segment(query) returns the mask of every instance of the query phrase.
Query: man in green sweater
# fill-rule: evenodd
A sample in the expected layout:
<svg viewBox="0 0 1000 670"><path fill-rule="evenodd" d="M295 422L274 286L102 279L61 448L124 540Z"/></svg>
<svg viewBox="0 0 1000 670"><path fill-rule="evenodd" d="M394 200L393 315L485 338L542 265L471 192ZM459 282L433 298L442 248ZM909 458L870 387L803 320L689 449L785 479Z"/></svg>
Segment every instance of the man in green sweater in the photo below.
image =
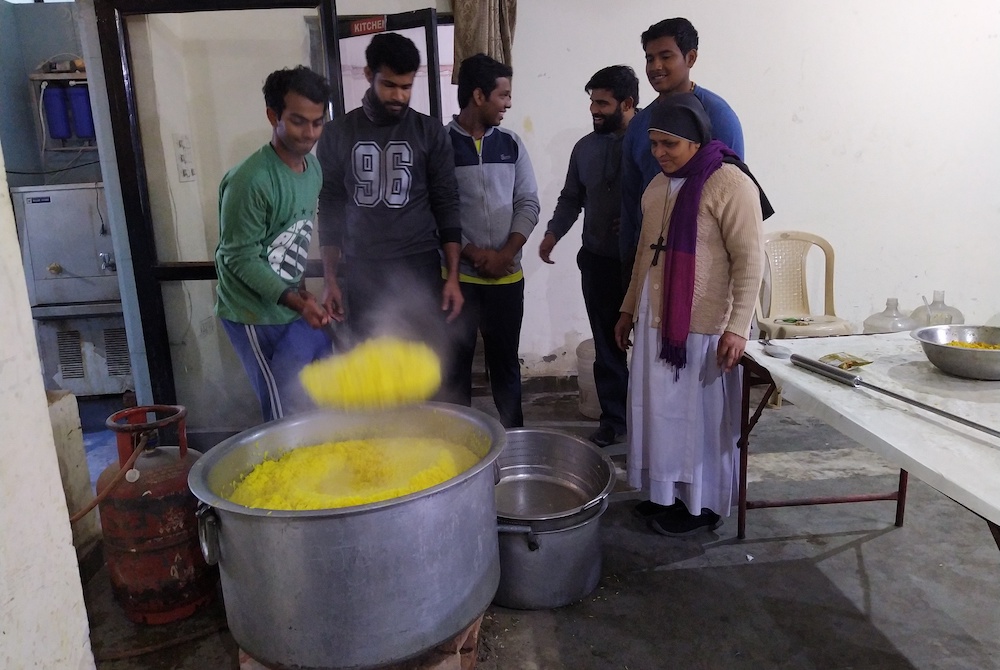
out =
<svg viewBox="0 0 1000 670"><path fill-rule="evenodd" d="M322 176L318 161L310 153L319 138L324 125L331 90L325 78L307 68L300 66L270 73L263 87L267 116L272 128L272 140L231 170L221 180L219 195L220 238L215 257L218 278L216 311L250 379L266 422L310 406L297 379L302 366L331 352L329 339L322 329L332 318L303 284L305 265L314 225Z"/></svg>

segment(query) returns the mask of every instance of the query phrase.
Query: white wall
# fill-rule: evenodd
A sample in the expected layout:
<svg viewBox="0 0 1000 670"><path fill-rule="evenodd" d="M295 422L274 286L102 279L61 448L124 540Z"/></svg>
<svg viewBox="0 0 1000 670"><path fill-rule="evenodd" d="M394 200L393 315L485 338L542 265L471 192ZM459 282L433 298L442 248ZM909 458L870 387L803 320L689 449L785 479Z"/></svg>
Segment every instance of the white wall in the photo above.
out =
<svg viewBox="0 0 1000 670"><path fill-rule="evenodd" d="M61 481L28 300L13 214L5 177L0 175L0 292L3 296L4 318L0 320L0 340L4 343L0 359L0 404L4 408L0 415L0 551L0 668L55 668L82 669L95 667L90 647L89 630L64 493Z"/></svg>
<svg viewBox="0 0 1000 670"><path fill-rule="evenodd" d="M514 48L514 105L504 123L524 137L539 180L543 223L551 216L574 141L591 129L583 86L595 70L614 63L630 64L639 73L643 105L655 97L645 78L640 35L651 23L673 16L689 17L700 33L699 57L691 78L726 98L742 119L748 161L777 210L764 230L804 229L829 239L837 252L836 303L838 314L857 325L894 295L910 310L935 289L946 289L948 302L963 310L968 322L983 322L1000 309L1000 264L993 259L1000 245L1000 189L996 189L995 157L1000 149L1000 81L995 72L1000 59L1000 5L988 0L968 1L955 6L928 0L848 0L832 3L769 0L747 3L682 0L667 5L650 1L609 4L592 0L551 0L519 3ZM528 241L526 314L520 347L530 372L569 369L574 361L563 362L562 354L588 333L574 260L580 234L577 228L555 248L556 266L545 266L536 257L541 230ZM549 365L538 362L546 353L560 356Z"/></svg>
<svg viewBox="0 0 1000 670"><path fill-rule="evenodd" d="M827 237L837 250L836 308L857 326L893 295L909 310L935 289L945 289L949 303L963 309L969 322L983 322L1000 309L1000 301L987 289L1000 281L1000 266L989 257L1000 241L996 220L1000 207L1000 191L990 184L1000 143L1000 81L993 72L1000 59L1000 7L990 0L966 0L959 11L930 0L845 0L834 5L815 1L761 0L753 3L637 0L612 6L595 0L550 0L519 3L514 49L514 105L504 123L525 138L539 182L543 218L525 251L527 294L521 349L526 375L556 375L576 372L575 345L590 336L575 265L580 225L554 250L555 267L541 264L535 251L562 185L571 148L591 127L584 84L594 71L609 64L627 63L638 71L644 105L654 97L644 77L640 33L652 23L670 16L689 16L701 33L701 48L693 79L727 98L742 119L749 162L778 210L765 230L802 229ZM215 186L223 171L268 139L259 93L261 78L272 69L307 60L302 23L270 21L262 39L251 12L240 12L219 23L212 13L196 13L168 25L184 43L181 67L191 94L167 114L172 119L189 118L200 177L197 183L206 253L215 248ZM191 373L190 390L219 377L209 359L231 356L205 309L185 295L177 300L182 327L170 336L175 346L193 346L190 358L176 349L178 378ZM343 0L337 4L341 16L408 11L428 6L449 12L451 3L439 0ZM246 397L242 372L230 358L221 362L241 399ZM217 391L209 382L203 395L180 400L199 407L216 406ZM161 170L169 175L171 156L164 151ZM171 189L175 200L191 187ZM168 208L190 211L173 201Z"/></svg>

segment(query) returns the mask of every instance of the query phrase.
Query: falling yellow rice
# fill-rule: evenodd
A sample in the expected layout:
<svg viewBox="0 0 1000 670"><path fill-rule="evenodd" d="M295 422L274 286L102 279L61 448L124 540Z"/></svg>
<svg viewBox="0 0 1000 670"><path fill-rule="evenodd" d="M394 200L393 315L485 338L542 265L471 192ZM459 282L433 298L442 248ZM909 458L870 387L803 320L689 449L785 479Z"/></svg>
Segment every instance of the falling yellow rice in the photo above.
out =
<svg viewBox="0 0 1000 670"><path fill-rule="evenodd" d="M274 510L308 510L338 508L366 504L398 497L429 488L449 479L470 468L481 458L464 446L434 438L379 438L325 443L293 449L277 459L261 462L237 485L229 498L233 502L250 507Z"/></svg>
<svg viewBox="0 0 1000 670"><path fill-rule="evenodd" d="M380 337L365 341L347 352L306 365L299 376L303 386L317 405L346 409L378 409L424 401L431 397L441 385L441 367L439 358L427 344L388 337Z"/></svg>

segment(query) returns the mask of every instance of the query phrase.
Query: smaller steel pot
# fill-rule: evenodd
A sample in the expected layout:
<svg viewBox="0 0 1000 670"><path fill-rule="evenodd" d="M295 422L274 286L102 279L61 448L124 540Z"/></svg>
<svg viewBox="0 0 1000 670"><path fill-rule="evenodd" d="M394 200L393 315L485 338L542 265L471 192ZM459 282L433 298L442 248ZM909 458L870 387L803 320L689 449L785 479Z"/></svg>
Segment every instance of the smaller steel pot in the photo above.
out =
<svg viewBox="0 0 1000 670"><path fill-rule="evenodd" d="M500 582L493 603L516 609L545 609L558 607L580 600L593 591L600 579L602 561L598 521L607 507L607 497L615 483L614 467L609 457L589 442L561 431L541 429L507 430L507 447L496 462L500 474L496 488L500 557Z"/></svg>
<svg viewBox="0 0 1000 670"><path fill-rule="evenodd" d="M596 587L600 579L602 567L599 520L609 504L605 498L596 506L584 513L568 518L567 527L537 530L530 525L498 523L501 572L500 582L493 603L504 607L529 610L556 608L575 602L589 595Z"/></svg>

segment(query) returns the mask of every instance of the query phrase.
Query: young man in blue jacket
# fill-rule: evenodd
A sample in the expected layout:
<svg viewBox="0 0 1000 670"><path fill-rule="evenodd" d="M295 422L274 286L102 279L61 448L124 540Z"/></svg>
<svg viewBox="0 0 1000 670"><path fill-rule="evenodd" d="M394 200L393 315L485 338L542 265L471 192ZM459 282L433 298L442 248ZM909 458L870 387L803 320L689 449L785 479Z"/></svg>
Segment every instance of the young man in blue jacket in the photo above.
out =
<svg viewBox="0 0 1000 670"><path fill-rule="evenodd" d="M447 127L454 152L462 226L462 245L459 274L464 306L458 320L459 334L456 357L450 373L452 390L458 394L456 401L471 405L472 369L478 331L482 332L485 358L493 395L502 423L506 428L522 426L520 363L518 355L519 336L523 316L524 280L521 264L521 249L539 219L539 205L536 182L528 154L520 138L514 132L498 127L511 103L511 68L485 55L478 54L460 63L457 99L462 110Z"/></svg>
<svg viewBox="0 0 1000 670"><path fill-rule="evenodd" d="M650 26L640 37L645 54L647 79L661 100L672 94L692 92L702 104L711 122L712 138L721 141L734 151L741 159L745 159L742 127L736 114L723 98L691 81L690 70L695 64L698 53L698 33L689 20L678 17L664 20ZM621 258L627 269L631 267L635 256L641 223L640 204L642 195L649 182L662 171L651 152L648 134L651 106L638 110L627 130L623 142L621 193L622 199L620 241Z"/></svg>

